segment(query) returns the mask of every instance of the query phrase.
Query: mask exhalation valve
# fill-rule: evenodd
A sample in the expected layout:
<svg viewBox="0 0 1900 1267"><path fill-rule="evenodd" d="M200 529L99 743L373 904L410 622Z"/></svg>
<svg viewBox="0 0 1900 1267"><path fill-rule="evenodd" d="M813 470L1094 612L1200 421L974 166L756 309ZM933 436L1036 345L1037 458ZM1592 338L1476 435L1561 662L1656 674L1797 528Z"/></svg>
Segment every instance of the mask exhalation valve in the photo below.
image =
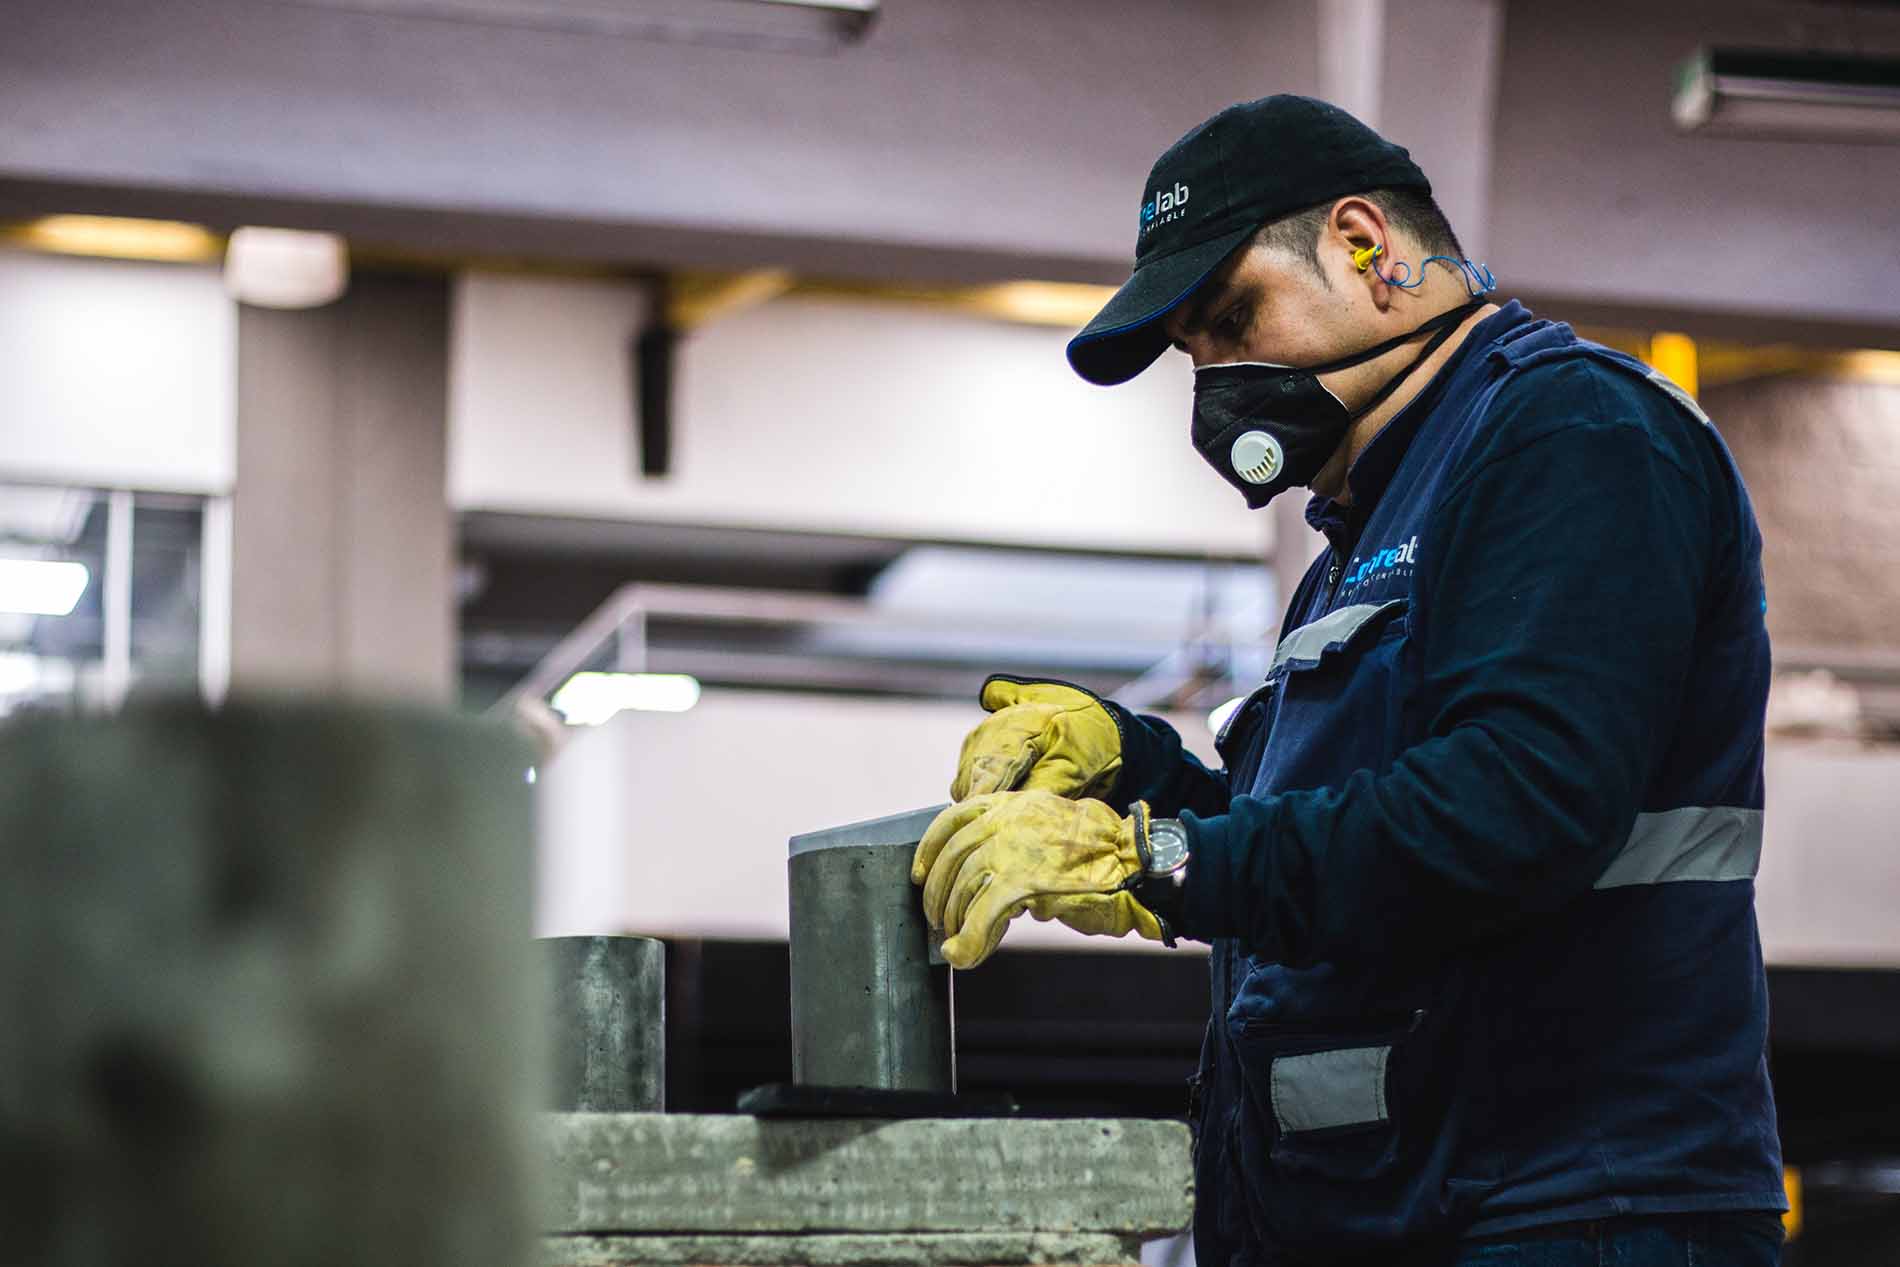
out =
<svg viewBox="0 0 1900 1267"><path fill-rule="evenodd" d="M1273 436L1262 430L1251 430L1236 438L1230 453L1231 466L1241 478L1251 484L1262 485L1270 483L1280 472L1284 461L1281 446Z"/></svg>

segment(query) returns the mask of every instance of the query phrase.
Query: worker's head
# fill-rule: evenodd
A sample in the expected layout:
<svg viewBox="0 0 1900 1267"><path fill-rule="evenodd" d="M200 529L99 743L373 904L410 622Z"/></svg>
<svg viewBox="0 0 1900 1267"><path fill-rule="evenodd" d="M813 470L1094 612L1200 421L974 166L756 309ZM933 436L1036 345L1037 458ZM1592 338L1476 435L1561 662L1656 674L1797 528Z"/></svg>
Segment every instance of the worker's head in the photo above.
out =
<svg viewBox="0 0 1900 1267"><path fill-rule="evenodd" d="M1420 314L1436 310L1417 301L1424 296L1392 285L1393 261L1418 261L1433 255L1462 259L1462 250L1448 221L1428 192L1408 187L1354 192L1265 223L1233 250L1191 294L1161 317L1158 326L1168 345L1187 354L1195 366L1248 360L1293 365L1319 364L1358 348L1387 330L1416 325ZM1453 274L1427 274L1439 290L1460 288ZM1365 377L1378 372L1357 366Z"/></svg>
<svg viewBox="0 0 1900 1267"><path fill-rule="evenodd" d="M1226 108L1188 133L1156 159L1140 200L1134 273L1090 323L1069 342L1068 357L1078 373L1095 384L1119 384L1142 371L1170 346L1166 320L1177 312L1193 310L1223 282L1272 270L1273 280L1299 286L1284 306L1336 309L1343 293L1334 286L1365 277L1351 269L1350 248L1384 244L1387 259L1397 258L1395 243L1367 235L1426 228L1437 216L1429 182L1404 148L1387 141L1348 113L1327 103L1295 95L1278 95Z"/></svg>
<svg viewBox="0 0 1900 1267"><path fill-rule="evenodd" d="M1345 424L1381 399L1408 353L1396 344L1432 318L1464 305L1468 288L1460 271L1422 272L1427 257L1463 259L1455 234L1432 198L1429 183L1406 152L1332 105L1297 96L1278 96L1230 107L1187 134L1156 161L1141 204L1134 274L1071 344L1068 359L1081 376L1102 385L1123 382L1142 371L1172 345L1189 355L1197 368L1242 364L1317 368L1297 381L1242 369L1197 374L1196 446L1256 506L1293 483L1307 483L1338 447ZM1296 416L1304 407L1310 424L1269 432L1246 427L1247 414L1263 400Z"/></svg>

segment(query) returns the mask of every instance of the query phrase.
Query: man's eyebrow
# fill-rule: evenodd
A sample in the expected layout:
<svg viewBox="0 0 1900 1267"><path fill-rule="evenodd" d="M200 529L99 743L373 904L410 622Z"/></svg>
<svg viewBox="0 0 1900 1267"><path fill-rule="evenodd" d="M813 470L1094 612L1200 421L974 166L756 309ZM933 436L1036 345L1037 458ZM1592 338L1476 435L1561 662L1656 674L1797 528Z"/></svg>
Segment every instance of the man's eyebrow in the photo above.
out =
<svg viewBox="0 0 1900 1267"><path fill-rule="evenodd" d="M1232 290L1231 283L1216 278L1214 283L1188 304L1181 317L1179 329L1182 334L1195 334L1205 329L1211 311L1219 306Z"/></svg>

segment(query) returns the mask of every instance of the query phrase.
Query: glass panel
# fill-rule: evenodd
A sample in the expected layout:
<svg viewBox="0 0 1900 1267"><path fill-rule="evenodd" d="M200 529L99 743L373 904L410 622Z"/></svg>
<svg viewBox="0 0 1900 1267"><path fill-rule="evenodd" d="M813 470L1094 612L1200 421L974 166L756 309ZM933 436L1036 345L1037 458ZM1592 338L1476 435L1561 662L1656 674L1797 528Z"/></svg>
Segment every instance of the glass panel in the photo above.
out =
<svg viewBox="0 0 1900 1267"><path fill-rule="evenodd" d="M23 709L66 710L103 706L108 493L96 489L0 484L0 716ZM135 690L192 691L198 681L203 498L138 493L133 500L131 671ZM58 609L75 582L81 587L69 610ZM84 569L83 577L70 569L75 564ZM52 565L22 568L7 564Z"/></svg>
<svg viewBox="0 0 1900 1267"><path fill-rule="evenodd" d="M190 691L198 680L200 643L201 559L204 510L202 499L140 493L134 503L131 653L135 691Z"/></svg>

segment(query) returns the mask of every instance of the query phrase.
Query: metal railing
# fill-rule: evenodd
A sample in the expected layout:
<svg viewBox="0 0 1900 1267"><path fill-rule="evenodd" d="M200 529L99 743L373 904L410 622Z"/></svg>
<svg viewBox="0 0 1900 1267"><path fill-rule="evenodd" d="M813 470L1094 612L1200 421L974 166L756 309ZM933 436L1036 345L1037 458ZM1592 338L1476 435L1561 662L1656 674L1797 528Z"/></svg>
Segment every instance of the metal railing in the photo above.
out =
<svg viewBox="0 0 1900 1267"><path fill-rule="evenodd" d="M654 628L668 621L756 630L811 630L822 636L802 649L762 651L699 646L689 656L705 677L744 684L782 683L792 678L804 685L841 690L909 689L922 694L955 694L969 689L982 673L972 667L944 667L943 643L959 640L968 645L948 658L994 659L980 652L985 642L1008 643L1016 652L1043 647L1051 666L1077 663L1079 648L1112 648L1126 663L1122 669L1097 668L1095 678L1114 677L1117 697L1134 707L1154 706L1192 687L1199 695L1230 689L1237 668L1244 674L1261 655L1263 634L1244 639L1203 637L1184 621L1161 622L1133 617L1105 630L1099 622L1024 622L982 617L947 620L942 612L882 605L863 599L806 593L642 583L625 584L559 642L493 707L496 714L510 715L526 701L544 702L572 675L592 668L639 674L678 664L656 664ZM865 640L885 636L883 651Z"/></svg>

